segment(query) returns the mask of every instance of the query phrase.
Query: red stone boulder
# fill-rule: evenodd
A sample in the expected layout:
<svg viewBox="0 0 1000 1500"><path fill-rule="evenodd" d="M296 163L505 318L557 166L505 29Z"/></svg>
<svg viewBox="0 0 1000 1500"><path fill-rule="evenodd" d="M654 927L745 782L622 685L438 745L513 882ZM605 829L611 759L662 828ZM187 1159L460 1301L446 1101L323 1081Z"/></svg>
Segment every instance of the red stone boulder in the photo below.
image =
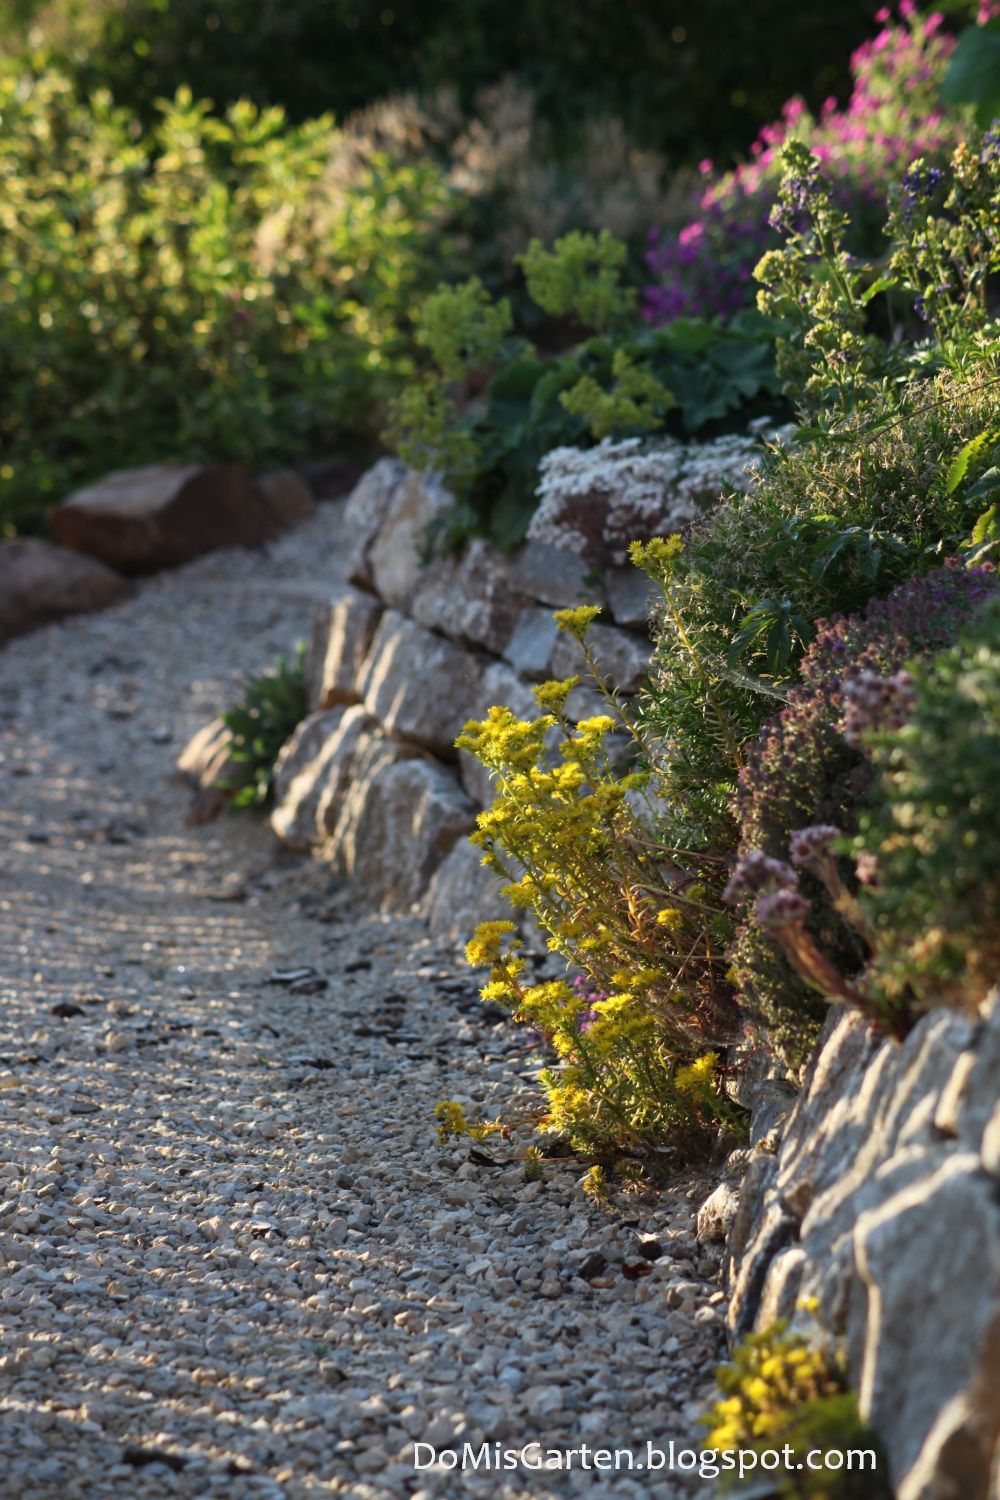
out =
<svg viewBox="0 0 1000 1500"><path fill-rule="evenodd" d="M73 494L50 512L49 523L53 537L62 545L87 554L127 573L144 574L180 564L216 548L230 546L255 546L277 537L289 524L311 513L314 503L308 489L296 476L282 472L267 476L256 486L241 464L194 465L160 465L114 472Z"/></svg>
<svg viewBox="0 0 1000 1500"><path fill-rule="evenodd" d="M130 587L125 580L102 563L36 538L23 538L0 543L0 643L45 623L73 613L97 610L116 603L128 595Z"/></svg>

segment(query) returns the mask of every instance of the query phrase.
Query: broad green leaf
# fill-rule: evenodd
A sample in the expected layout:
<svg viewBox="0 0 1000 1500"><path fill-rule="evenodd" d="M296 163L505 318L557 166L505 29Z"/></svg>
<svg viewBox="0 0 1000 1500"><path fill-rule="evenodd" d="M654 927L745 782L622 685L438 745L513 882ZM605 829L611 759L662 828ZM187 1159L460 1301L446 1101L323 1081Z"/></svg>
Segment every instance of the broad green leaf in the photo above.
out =
<svg viewBox="0 0 1000 1500"><path fill-rule="evenodd" d="M941 96L948 104L974 104L977 108L977 117L980 123L988 123L1000 109L1000 29L995 21L989 25L970 27L960 36L949 63L941 88Z"/></svg>
<svg viewBox="0 0 1000 1500"><path fill-rule="evenodd" d="M1000 439L1000 429L987 429L977 435L964 445L950 465L947 478L946 494L953 494L965 478L971 464Z"/></svg>

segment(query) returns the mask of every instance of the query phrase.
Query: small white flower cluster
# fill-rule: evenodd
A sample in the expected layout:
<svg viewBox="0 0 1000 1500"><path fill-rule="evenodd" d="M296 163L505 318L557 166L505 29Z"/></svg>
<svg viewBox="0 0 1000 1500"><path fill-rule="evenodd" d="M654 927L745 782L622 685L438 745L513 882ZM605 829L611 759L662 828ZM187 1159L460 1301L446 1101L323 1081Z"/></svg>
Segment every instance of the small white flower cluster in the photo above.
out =
<svg viewBox="0 0 1000 1500"><path fill-rule="evenodd" d="M683 443L669 438L652 442L639 438L605 439L593 448L559 447L542 459L536 495L539 503L527 535L577 554L594 565L625 562L629 542L675 533L717 502L724 485L745 492L762 454L761 437L786 441L792 429L754 423L750 435L732 434L706 442Z"/></svg>

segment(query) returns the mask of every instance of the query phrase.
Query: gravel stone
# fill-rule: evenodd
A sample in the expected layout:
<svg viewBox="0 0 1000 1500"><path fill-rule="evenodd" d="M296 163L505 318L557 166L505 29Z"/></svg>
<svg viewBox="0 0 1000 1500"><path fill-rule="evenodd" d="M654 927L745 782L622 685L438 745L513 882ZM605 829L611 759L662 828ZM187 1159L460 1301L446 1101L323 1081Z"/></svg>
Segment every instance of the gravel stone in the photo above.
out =
<svg viewBox="0 0 1000 1500"><path fill-rule="evenodd" d="M79 617L12 642L0 656L0 945L0 1131L0 1436L2 1500L252 1500L496 1496L682 1495L682 1478L659 1475L655 1487L587 1472L478 1474L412 1468L413 1443L434 1440L626 1447L698 1441L690 1413L723 1349L715 1279L696 1279L692 1211L714 1184L688 1176L655 1199L593 1203L579 1191L580 1162L555 1160L529 1185L511 1143L438 1143L433 1106L446 1097L489 1119L536 1101L532 1041L479 1003L453 943L431 938L419 919L364 915L323 865L280 848L264 821L245 816L191 826L172 751L233 698L237 678L289 653L342 576L342 506L330 504L266 549L220 551L144 582L111 613ZM638 1227L664 1248L643 1279L627 1279ZM604 1261L598 1287L577 1272ZM50 1011L63 1001L80 1009L62 1020Z"/></svg>

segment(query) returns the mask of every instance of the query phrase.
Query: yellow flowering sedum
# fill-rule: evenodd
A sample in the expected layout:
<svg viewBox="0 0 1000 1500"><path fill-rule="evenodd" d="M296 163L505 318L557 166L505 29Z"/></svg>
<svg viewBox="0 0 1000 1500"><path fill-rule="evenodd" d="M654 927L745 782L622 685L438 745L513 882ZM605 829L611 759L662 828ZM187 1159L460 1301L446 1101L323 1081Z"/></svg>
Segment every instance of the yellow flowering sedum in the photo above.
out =
<svg viewBox="0 0 1000 1500"><path fill-rule="evenodd" d="M592 606L580 606L573 608L566 608L555 611L553 617L559 630L572 635L582 643L593 620L602 613L600 607Z"/></svg>
<svg viewBox="0 0 1000 1500"><path fill-rule="evenodd" d="M564 1132L583 1151L649 1150L665 1143L704 1144L720 1118L735 1124L737 1116L716 1087L717 1041L729 1031L728 992L723 954L729 921L716 902L700 860L660 848L641 811L648 770L614 771L607 738L622 726L644 750L639 733L606 683L595 677L610 710L572 724L565 712L578 676L535 688L540 714L533 720L521 720L508 707L494 706L482 721L470 721L456 743L489 769L496 790L492 806L481 814L472 840L482 850L483 862L505 880L504 893L515 907L530 912L547 935L549 948L590 980L590 1000L564 980L528 984L512 922L483 923L467 947L469 962L492 970L483 997L508 1005L516 1017L541 1034L559 1062L540 1076L547 1095L547 1126ZM584 607L556 612L557 625L580 641L587 661L592 661L584 639L598 609Z"/></svg>
<svg viewBox="0 0 1000 1500"><path fill-rule="evenodd" d="M718 1451L780 1449L787 1444L791 1450L791 1466L775 1475L774 1495L786 1500L875 1500L890 1493L878 1473L884 1474L884 1465L878 1464L874 1472L809 1471L802 1460L811 1449L877 1448L877 1439L862 1425L855 1396L849 1389L838 1360L825 1348L779 1322L764 1332L752 1334L734 1351L733 1362L717 1370L716 1379L722 1396L703 1420L708 1430L703 1446Z"/></svg>
<svg viewBox="0 0 1000 1500"><path fill-rule="evenodd" d="M466 958L471 967L484 967L495 963L500 955L503 938L516 931L514 922L509 921L481 922L474 936L466 945Z"/></svg>

